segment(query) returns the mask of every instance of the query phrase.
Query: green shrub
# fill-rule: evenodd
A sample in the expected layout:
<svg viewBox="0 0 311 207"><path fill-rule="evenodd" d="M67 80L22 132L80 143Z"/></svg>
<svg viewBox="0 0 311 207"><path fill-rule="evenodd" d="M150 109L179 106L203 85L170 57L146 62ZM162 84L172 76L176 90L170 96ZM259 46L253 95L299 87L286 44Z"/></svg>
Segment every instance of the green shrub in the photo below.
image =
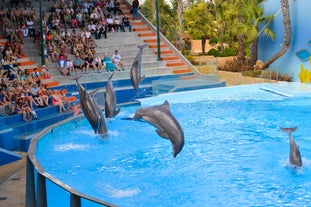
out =
<svg viewBox="0 0 311 207"><path fill-rule="evenodd" d="M262 71L260 70L253 70L249 71L246 71L242 72L243 77L244 76L253 77L259 77L261 75Z"/></svg>
<svg viewBox="0 0 311 207"><path fill-rule="evenodd" d="M221 57L236 56L237 54L237 49L235 48L225 48L223 52L220 52L220 49L216 49L212 48L213 49L209 50L207 54L210 55L211 55L215 57Z"/></svg>

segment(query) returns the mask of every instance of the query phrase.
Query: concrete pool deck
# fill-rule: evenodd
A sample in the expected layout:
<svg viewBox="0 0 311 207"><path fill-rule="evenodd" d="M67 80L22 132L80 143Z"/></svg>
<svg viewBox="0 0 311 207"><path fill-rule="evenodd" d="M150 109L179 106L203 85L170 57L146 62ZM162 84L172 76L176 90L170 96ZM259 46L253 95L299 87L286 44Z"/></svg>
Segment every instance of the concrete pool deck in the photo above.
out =
<svg viewBox="0 0 311 207"><path fill-rule="evenodd" d="M25 207L26 184L26 153L21 153L22 155L22 159L18 161L8 164L1 166L0 167L0 206L21 207Z"/></svg>

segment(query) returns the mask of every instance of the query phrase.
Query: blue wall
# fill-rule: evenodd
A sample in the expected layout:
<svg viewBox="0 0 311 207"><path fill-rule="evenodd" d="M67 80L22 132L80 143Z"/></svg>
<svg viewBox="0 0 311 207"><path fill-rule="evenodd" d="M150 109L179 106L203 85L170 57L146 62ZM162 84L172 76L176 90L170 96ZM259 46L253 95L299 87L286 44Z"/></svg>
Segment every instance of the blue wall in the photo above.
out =
<svg viewBox="0 0 311 207"><path fill-rule="evenodd" d="M284 55L272 64L271 64L269 68L274 70L278 70L280 73L285 74L292 76L294 81L299 81L300 83L299 75L301 72L301 66L309 71L310 69L310 63L309 52L311 55L311 43L310 46L307 42L311 40L311 26L309 22L311 17L311 13L310 11L311 5L311 1L305 0L301 1L295 0L289 0L290 8L290 12L292 31L292 41L290 47ZM261 36L259 43L259 59L264 61L266 61L282 48L283 40L284 36L283 15L281 10L268 27L275 33L276 39L272 40L266 37ZM281 8L280 0L269 0L263 3L263 7L266 15L273 15L277 13ZM300 51L305 49L305 53L308 56L304 56L303 60L295 54Z"/></svg>

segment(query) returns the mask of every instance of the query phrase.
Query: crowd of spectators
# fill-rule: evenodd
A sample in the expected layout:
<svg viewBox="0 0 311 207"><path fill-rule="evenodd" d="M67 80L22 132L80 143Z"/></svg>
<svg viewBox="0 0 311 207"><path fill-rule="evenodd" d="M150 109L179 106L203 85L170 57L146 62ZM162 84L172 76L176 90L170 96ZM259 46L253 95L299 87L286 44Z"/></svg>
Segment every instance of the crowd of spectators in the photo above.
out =
<svg viewBox="0 0 311 207"><path fill-rule="evenodd" d="M0 115L22 114L23 120L28 121L38 118L35 111L36 108L45 107L52 105L58 105L61 113L66 112L66 102L65 93L56 92L49 89L46 84L42 84L42 78L49 78L50 74L45 65L41 65L40 70L30 68L25 69L19 65L18 60L24 56L23 46L24 38L33 38L34 42L40 46L43 41L45 50L44 55L47 61L55 62L63 75L69 75L80 69L82 72L87 73L91 67L95 71L100 72L109 66L111 70L124 70L124 64L120 54L116 50L111 59L105 52L104 57L99 57L96 53L96 39L104 38L108 38L108 33L119 32L132 31L130 19L127 15L122 12L118 0L100 0L76 1L55 1L51 11L42 11L42 22L44 35L41 34L39 28L39 21L36 10L31 5L31 0L25 0L25 4L21 5L20 1L14 1L12 7L5 9L0 7L0 17L2 21L2 30L4 35L7 40L5 44L0 44L0 58L1 62L0 73ZM45 39L42 41L42 35Z"/></svg>
<svg viewBox="0 0 311 207"><path fill-rule="evenodd" d="M64 75L70 75L75 72L75 69L81 69L82 72L87 73L91 67L95 72L100 72L105 69L105 63L102 58L96 54L96 40L99 39L108 37L107 33L120 32L132 31L132 26L129 18L121 9L119 0L90 0L88 1L83 1L80 3L70 1L66 3L66 1L55 2L51 10L50 15L43 15L45 30L45 39L47 59L57 63L60 72ZM73 61L70 56L74 57Z"/></svg>

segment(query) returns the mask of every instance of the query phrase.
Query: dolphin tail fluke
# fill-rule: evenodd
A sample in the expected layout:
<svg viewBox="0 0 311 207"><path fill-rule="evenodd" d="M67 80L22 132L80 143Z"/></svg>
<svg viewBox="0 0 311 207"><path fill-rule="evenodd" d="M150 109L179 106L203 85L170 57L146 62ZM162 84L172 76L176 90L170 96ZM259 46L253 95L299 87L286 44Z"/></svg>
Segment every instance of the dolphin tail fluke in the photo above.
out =
<svg viewBox="0 0 311 207"><path fill-rule="evenodd" d="M140 49L144 49L143 48L149 45L147 44L141 44L143 45L138 45L139 50Z"/></svg>
<svg viewBox="0 0 311 207"><path fill-rule="evenodd" d="M285 128L279 127L281 131L286 132L291 134L291 133L295 131L298 127L297 126L295 127L289 128Z"/></svg>

